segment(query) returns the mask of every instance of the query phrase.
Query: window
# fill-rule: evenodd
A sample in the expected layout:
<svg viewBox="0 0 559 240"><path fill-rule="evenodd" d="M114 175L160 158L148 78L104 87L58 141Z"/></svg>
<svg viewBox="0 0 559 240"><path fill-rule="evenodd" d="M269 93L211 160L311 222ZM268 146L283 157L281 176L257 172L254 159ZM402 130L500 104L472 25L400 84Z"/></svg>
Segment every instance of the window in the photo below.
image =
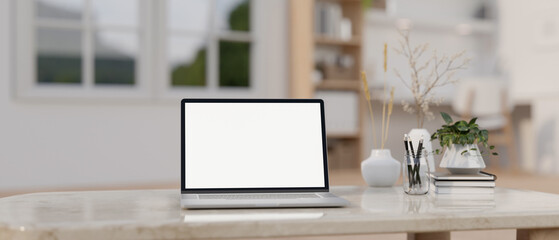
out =
<svg viewBox="0 0 559 240"><path fill-rule="evenodd" d="M249 74L250 70L250 0L219 0L214 2L210 1L188 0L170 0L167 5L168 13L168 60L171 82L171 86L207 86L207 66L217 65L219 87L248 87L250 80ZM208 58L209 52L217 52L217 56Z"/></svg>
<svg viewBox="0 0 559 240"><path fill-rule="evenodd" d="M17 74L18 96L28 97L94 97L117 96L122 97L145 96L147 92L147 79L150 69L146 67L146 60L149 50L147 38L150 30L145 24L146 20L140 17L140 13L148 8L148 2L137 0L121 0L116 4L109 0L26 0L17 2Z"/></svg>
<svg viewBox="0 0 559 240"><path fill-rule="evenodd" d="M269 5L278 5L280 1L222 0L118 0L18 0L16 4L16 75L17 97L101 98L105 97L126 98L132 97L147 98L208 97L218 95L222 97L250 97L264 94L265 80L254 81L267 67L260 60L267 50L264 39L265 13L256 14L254 10ZM264 20L257 23L256 18Z"/></svg>
<svg viewBox="0 0 559 240"><path fill-rule="evenodd" d="M250 93L254 85L252 81L252 66L256 65L254 60L255 56L253 49L254 35L251 21L253 14L251 13L256 1L244 0L216 0L210 1L188 0L168 0L165 7L167 17L165 25L160 27L166 29L166 39L162 39L167 45L166 57L163 61L166 65L163 78L167 80L163 88L166 92L184 93L203 92L208 94L232 91Z"/></svg>

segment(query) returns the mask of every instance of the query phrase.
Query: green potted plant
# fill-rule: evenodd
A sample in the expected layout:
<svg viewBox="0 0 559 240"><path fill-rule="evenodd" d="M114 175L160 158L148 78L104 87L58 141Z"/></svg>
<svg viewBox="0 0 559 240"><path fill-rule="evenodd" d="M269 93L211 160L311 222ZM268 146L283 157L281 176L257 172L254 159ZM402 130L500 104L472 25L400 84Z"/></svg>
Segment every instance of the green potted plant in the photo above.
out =
<svg viewBox="0 0 559 240"><path fill-rule="evenodd" d="M469 174L476 173L485 168L485 164L481 153L478 146L480 144L489 150L493 150L494 146L488 146L488 131L483 129L479 129L479 125L476 123L477 117L467 121L462 120L454 122L448 113L440 112L445 123L441 128L437 129L435 133L431 135L431 141L438 138L441 148L446 148L439 167L448 169L451 173L458 174ZM436 149L434 153L440 154L441 149ZM496 151L491 154L497 155Z"/></svg>

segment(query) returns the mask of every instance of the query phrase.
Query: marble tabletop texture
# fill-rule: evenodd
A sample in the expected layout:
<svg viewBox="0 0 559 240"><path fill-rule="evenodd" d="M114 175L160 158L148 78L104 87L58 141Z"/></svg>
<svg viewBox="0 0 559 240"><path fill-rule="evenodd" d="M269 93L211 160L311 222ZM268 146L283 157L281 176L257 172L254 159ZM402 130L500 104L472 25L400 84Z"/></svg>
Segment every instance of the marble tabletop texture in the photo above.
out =
<svg viewBox="0 0 559 240"><path fill-rule="evenodd" d="M400 187L386 188L373 188L349 186L331 187L332 192L351 201L351 206L343 208L236 209L226 210L193 210L181 209L179 204L180 190L145 190L36 193L0 198L0 239L187 239L267 237L408 232L439 232L459 230L492 229L520 229L559 228L559 195L529 191L497 188L495 194L477 195L439 195L407 196Z"/></svg>

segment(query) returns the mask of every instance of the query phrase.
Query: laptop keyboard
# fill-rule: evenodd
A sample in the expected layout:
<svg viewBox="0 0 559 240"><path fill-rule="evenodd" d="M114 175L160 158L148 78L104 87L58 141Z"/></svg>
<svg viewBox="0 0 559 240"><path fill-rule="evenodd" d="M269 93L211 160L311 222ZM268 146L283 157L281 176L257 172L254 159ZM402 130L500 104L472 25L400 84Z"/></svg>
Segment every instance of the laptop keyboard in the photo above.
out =
<svg viewBox="0 0 559 240"><path fill-rule="evenodd" d="M198 199L220 199L233 200L256 199L288 199L309 198L322 198L316 194L209 194L211 195L205 194L200 194Z"/></svg>

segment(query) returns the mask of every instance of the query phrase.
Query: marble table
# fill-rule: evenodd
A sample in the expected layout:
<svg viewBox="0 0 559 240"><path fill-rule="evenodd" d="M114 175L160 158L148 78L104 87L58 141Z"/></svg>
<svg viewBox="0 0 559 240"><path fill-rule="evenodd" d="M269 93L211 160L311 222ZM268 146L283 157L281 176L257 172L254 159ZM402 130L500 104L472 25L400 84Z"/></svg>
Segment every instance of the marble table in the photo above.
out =
<svg viewBox="0 0 559 240"><path fill-rule="evenodd" d="M361 234L408 232L408 239L448 239L450 230L517 229L517 239L559 239L559 195L529 191L497 188L494 195L473 195L439 196L435 195L411 196L404 194L400 187L388 188L372 188L349 186L332 187L332 192L351 201L351 206L342 208L200 210L181 209L179 205L179 190L150 190L37 193L0 198L0 239L187 239L273 237L295 236Z"/></svg>

